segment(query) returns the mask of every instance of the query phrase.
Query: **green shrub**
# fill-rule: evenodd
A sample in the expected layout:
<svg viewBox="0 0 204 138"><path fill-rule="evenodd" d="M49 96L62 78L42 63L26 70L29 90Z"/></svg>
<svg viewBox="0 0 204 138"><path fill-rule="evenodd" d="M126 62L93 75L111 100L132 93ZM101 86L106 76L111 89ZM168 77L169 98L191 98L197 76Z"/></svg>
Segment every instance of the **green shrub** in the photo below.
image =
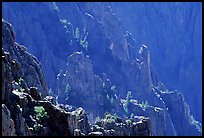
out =
<svg viewBox="0 0 204 138"><path fill-rule="evenodd" d="M19 90L20 92L24 92L25 90L25 88L24 90L21 86Z"/></svg>
<svg viewBox="0 0 204 138"><path fill-rule="evenodd" d="M115 123L119 121L120 120L122 119L118 117L116 113L113 115L109 114L111 113L106 113L105 117L104 118L104 122L107 123Z"/></svg>
<svg viewBox="0 0 204 138"><path fill-rule="evenodd" d="M115 119L114 116L113 116L109 113L107 113L104 119L105 123L115 123Z"/></svg>
<svg viewBox="0 0 204 138"><path fill-rule="evenodd" d="M45 112L45 110L43 106L36 106L35 105L34 110L36 114L36 119L40 120L40 121L44 120L48 118L47 112Z"/></svg>

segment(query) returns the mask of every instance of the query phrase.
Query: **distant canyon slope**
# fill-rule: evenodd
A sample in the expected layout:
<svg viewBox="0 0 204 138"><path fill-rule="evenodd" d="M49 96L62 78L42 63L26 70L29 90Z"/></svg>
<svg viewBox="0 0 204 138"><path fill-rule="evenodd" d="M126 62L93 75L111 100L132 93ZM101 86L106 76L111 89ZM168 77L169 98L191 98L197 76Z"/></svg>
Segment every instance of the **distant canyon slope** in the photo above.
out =
<svg viewBox="0 0 204 138"><path fill-rule="evenodd" d="M202 7L201 3L197 2L189 2L185 3L179 2L169 2L153 3L149 2L145 3L139 2L126 3L120 2L122 3L112 3L110 4L115 14L120 20L123 24L126 29L130 31L138 44L146 44L150 48L151 54L151 62L153 69L157 72L159 77L165 84L169 89L176 89L182 92L190 106L193 114L198 120L202 122L202 54Z"/></svg>

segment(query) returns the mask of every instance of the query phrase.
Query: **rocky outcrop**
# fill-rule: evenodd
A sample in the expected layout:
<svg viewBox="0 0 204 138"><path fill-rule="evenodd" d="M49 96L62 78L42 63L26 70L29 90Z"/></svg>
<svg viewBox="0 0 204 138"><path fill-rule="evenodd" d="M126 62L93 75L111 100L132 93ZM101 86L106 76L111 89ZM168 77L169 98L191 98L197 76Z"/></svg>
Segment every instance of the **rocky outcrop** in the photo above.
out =
<svg viewBox="0 0 204 138"><path fill-rule="evenodd" d="M14 32L12 28L11 24L10 24L6 22L2 19L2 37L3 37L2 41L2 45L3 51L8 52L10 57L7 60L10 58L11 61L9 61L13 66L12 70L13 76L15 81L19 81L19 79L23 79L23 81L27 82L27 86L29 87L33 87L36 86L42 94L44 96L48 94L48 90L47 85L44 78L44 74L43 74L41 65L37 59L26 51L26 48L23 46L21 46L15 42Z"/></svg>
<svg viewBox="0 0 204 138"><path fill-rule="evenodd" d="M91 120L93 113L96 118L97 115L102 116L106 112L119 113L121 110L119 98L115 95L116 93L116 89L109 79L105 77L105 73L103 78L99 78L101 77L95 75L93 71L93 66L91 61L89 57L85 56L83 52L76 52L74 53L68 57L67 66L66 70L61 70L61 71L58 75L58 102L73 105L80 107L81 106L82 107L89 112L89 121L93 120L92 118ZM96 112L96 108L101 109L97 111Z"/></svg>
<svg viewBox="0 0 204 138"><path fill-rule="evenodd" d="M111 136L152 136L151 125L149 118L135 116L135 118L134 118L123 120L115 115L113 116L109 114L106 114L105 118L98 121L96 123L92 128L92 129L95 133L91 133L88 135L94 135Z"/></svg>
<svg viewBox="0 0 204 138"><path fill-rule="evenodd" d="M149 105L150 104L146 103L143 101L142 103L132 102L134 103L130 102L130 104L128 108L130 113L140 116L144 116L148 117L151 123L151 127L152 133L153 136L157 135L158 136L166 136L171 135L169 136L175 135L172 131L172 126L168 126L170 125L166 122L171 118L167 118L168 114L168 112L163 108L158 107Z"/></svg>
<svg viewBox="0 0 204 138"><path fill-rule="evenodd" d="M2 104L2 136L16 136L14 125L14 122L11 118L10 112L4 104Z"/></svg>
<svg viewBox="0 0 204 138"><path fill-rule="evenodd" d="M190 109L187 103L186 103L182 94L176 91L167 91L169 90L163 91L158 91L158 88L157 90L156 90L160 96L161 96L165 103L169 113L172 119L173 125L174 123L175 130L178 135L182 135L185 136L189 135L193 136L194 135L202 135L202 127L201 123L200 123L193 118L190 113ZM183 129L183 126L185 126L185 129Z"/></svg>
<svg viewBox="0 0 204 138"><path fill-rule="evenodd" d="M50 87L54 90L56 82L56 76L59 72L61 68L66 65L66 60L67 52L70 53L69 49L67 49L69 43L67 39L66 34L63 27L60 22L60 20L57 14L57 10L55 10L51 2L49 3L41 2L43 3L37 3L33 2L29 3L21 3L15 2L10 4L5 2L2 7L3 7L3 18L14 26L17 35L15 40L20 44L25 45L29 52L33 54L39 60L43 67L42 69L45 75L45 78L48 85ZM30 66L29 65L29 69L32 70L37 69ZM52 29L48 29L51 27L48 24L52 26ZM30 14L24 14L26 13L32 13Z"/></svg>

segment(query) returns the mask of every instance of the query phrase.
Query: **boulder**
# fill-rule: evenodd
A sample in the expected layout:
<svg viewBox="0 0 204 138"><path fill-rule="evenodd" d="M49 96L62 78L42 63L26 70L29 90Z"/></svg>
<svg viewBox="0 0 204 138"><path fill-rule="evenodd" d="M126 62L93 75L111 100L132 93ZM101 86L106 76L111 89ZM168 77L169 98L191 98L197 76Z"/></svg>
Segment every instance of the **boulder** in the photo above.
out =
<svg viewBox="0 0 204 138"><path fill-rule="evenodd" d="M38 88L36 87L31 87L30 90L31 95L34 100L39 101L37 100L42 100L43 99L40 93L39 92Z"/></svg>

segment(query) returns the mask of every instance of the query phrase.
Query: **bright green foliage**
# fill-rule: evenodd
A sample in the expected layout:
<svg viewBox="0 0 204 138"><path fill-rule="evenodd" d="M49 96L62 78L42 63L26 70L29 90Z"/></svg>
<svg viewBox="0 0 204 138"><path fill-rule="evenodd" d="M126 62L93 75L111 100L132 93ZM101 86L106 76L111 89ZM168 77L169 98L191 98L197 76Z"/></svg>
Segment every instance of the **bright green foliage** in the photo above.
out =
<svg viewBox="0 0 204 138"><path fill-rule="evenodd" d="M19 90L20 92L24 92L25 90L25 88L24 90L21 86Z"/></svg>
<svg viewBox="0 0 204 138"><path fill-rule="evenodd" d="M115 120L113 116L109 113L107 113L104 119L105 122L108 123L106 122L110 123L114 122L115 124Z"/></svg>
<svg viewBox="0 0 204 138"><path fill-rule="evenodd" d="M43 120L48 118L47 112L45 112L45 110L43 106L36 106L35 105L34 110L36 114L36 118L39 120Z"/></svg>
<svg viewBox="0 0 204 138"><path fill-rule="evenodd" d="M116 114L112 115L110 113L106 113L104 120L105 123L116 123L116 121L120 119Z"/></svg>

